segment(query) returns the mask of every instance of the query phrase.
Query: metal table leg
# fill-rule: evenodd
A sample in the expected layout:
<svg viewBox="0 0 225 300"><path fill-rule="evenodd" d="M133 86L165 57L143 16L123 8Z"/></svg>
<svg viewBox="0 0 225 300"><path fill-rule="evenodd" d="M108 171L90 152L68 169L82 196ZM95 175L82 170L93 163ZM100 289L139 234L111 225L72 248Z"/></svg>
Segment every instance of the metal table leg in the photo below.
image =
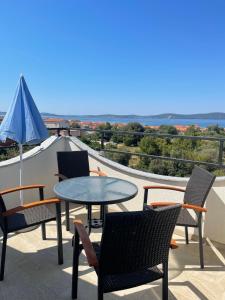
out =
<svg viewBox="0 0 225 300"><path fill-rule="evenodd" d="M102 228L104 225L105 219L105 215L108 211L108 206L106 205L101 205L100 210L100 218L102 222Z"/></svg>
<svg viewBox="0 0 225 300"><path fill-rule="evenodd" d="M67 201L65 201L65 208L66 222L66 230L69 231L70 230L70 226L69 213L69 202Z"/></svg>
<svg viewBox="0 0 225 300"><path fill-rule="evenodd" d="M88 211L87 220L89 235L91 233L92 223L92 206L90 205L88 205Z"/></svg>

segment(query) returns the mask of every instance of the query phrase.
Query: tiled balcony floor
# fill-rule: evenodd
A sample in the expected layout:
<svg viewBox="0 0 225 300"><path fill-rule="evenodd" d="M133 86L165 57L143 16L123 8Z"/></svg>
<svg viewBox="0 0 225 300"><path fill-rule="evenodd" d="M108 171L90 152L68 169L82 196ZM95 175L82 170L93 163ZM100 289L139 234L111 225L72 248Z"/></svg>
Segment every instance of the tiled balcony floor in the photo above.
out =
<svg viewBox="0 0 225 300"><path fill-rule="evenodd" d="M3 282L0 282L0 300L38 300L43 299L45 300L70 299L71 291L72 251L71 242L73 228L71 225L71 232L65 231L65 220L63 215L64 265L57 266L56 229L54 222L47 225L47 241L42 241L40 227L27 233L23 233L15 235L11 235L8 240L8 245L6 257L6 263L5 278ZM169 276L170 280L169 285L169 299L174 300L225 300L225 247L220 246L213 244L209 241L204 247L205 253L205 263L206 267L203 271L199 269L198 248L198 244L194 242L186 246L182 237L175 236L180 248L170 251ZM118 300L122 298L126 300L140 299L145 300L156 300L161 299L161 281L157 281L152 284L145 285L133 289L107 294L105 294L104 299ZM97 299L96 276L92 268L88 267L84 254L82 254L80 259L79 284L78 299L84 300ZM74 216L85 220L86 210L80 207L77 207L72 210L71 217L71 224ZM100 238L100 232L91 233L91 240L97 240Z"/></svg>

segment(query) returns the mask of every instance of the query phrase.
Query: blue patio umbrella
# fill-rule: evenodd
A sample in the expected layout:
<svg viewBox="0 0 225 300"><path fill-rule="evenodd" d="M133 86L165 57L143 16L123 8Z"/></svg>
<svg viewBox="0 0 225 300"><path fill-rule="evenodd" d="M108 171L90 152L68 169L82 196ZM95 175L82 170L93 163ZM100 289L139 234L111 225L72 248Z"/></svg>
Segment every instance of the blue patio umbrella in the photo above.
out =
<svg viewBox="0 0 225 300"><path fill-rule="evenodd" d="M30 144L28 145L36 144L40 143L48 137L48 132L45 126L41 116L30 93L24 78L21 74L14 99L3 120L0 126L0 140L4 141L8 138L14 140L19 144L20 154L20 185L22 185L23 163L22 159L23 147L24 144ZM21 193L21 202L23 201Z"/></svg>

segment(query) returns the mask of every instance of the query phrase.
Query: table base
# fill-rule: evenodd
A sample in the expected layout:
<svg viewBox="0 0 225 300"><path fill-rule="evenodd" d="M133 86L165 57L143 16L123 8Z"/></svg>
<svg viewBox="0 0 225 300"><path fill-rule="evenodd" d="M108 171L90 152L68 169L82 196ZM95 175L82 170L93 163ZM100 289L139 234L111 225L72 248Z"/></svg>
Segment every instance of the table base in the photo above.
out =
<svg viewBox="0 0 225 300"><path fill-rule="evenodd" d="M100 214L99 218L92 218L92 205L87 205L88 214L87 215L87 226L89 234L91 233L91 229L98 229L103 227L104 225L105 215L108 211L107 205L100 205ZM66 201L65 203L66 221L66 230L69 231L70 229L69 209L69 202Z"/></svg>
<svg viewBox="0 0 225 300"><path fill-rule="evenodd" d="M100 208L100 217L98 219L94 218L92 218L92 205L87 205L88 212L87 219L88 228L89 234L91 233L91 229L95 229L102 228L104 226L105 216L106 212L108 211L107 206L108 205L101 205Z"/></svg>

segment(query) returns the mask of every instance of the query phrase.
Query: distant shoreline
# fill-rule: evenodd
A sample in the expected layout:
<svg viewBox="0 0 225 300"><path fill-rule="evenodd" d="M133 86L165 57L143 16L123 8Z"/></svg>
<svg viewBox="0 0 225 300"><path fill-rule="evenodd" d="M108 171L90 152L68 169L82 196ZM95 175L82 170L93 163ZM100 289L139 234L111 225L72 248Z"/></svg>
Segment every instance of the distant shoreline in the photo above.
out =
<svg viewBox="0 0 225 300"><path fill-rule="evenodd" d="M129 114L125 115L111 114L103 114L89 115L91 114L85 115L64 115L51 113L43 112L40 114L44 117L61 118L66 119L110 119L114 118L125 119L167 119L174 119L181 120L179 119L206 120L224 120L225 122L225 113L221 112L200 113L194 114L182 114L168 113L153 115L143 115ZM4 116L6 112L0 112L0 116Z"/></svg>
<svg viewBox="0 0 225 300"><path fill-rule="evenodd" d="M162 125L181 126L189 126L194 125L203 128L205 128L211 125L217 125L221 127L225 128L225 113L218 113L198 114L188 115L168 114L164 114L152 116L128 115L115 115L111 114L95 115L61 115L46 113L42 113L42 118L59 118L67 120L79 121L84 122L94 122L98 123L99 122L103 123L108 122L112 124L118 123L125 124L132 122L136 122L140 123L144 126L158 126ZM0 115L4 116L4 113L0 113ZM180 118L178 117L183 116Z"/></svg>
<svg viewBox="0 0 225 300"><path fill-rule="evenodd" d="M126 124L132 122L137 122L143 125L144 126L154 126L152 127L163 125L178 126L182 127L183 126L189 126L194 125L201 128L206 128L211 125L217 125L221 127L225 128L225 120L205 119L160 119L146 118L142 118L140 117L136 118L122 117L124 118L116 117L96 117L80 116L75 119L72 119L66 116L65 116L61 119L71 120L79 122L88 123L96 123L96 125L101 123L105 123L108 122L112 124ZM56 118L56 116L48 116L48 118Z"/></svg>
<svg viewBox="0 0 225 300"><path fill-rule="evenodd" d="M45 117L58 117L74 119L78 119L83 118L90 119L94 118L95 119L99 118L100 119L110 119L114 118L125 119L129 118L130 119L191 119L196 120L194 119L211 120L225 120L225 113L221 112L202 113L194 114L179 114L169 113L153 115L140 115L130 114L126 115L108 114L87 115L62 115L47 113L43 112L42 115Z"/></svg>

